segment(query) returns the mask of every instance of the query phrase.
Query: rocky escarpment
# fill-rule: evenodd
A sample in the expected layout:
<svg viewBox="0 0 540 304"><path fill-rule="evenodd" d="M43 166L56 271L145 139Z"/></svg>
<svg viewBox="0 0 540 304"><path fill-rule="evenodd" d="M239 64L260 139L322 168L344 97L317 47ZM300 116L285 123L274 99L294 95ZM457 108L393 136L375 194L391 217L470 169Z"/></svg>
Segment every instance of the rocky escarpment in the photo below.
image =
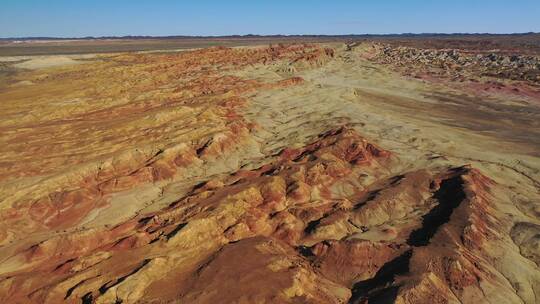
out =
<svg viewBox="0 0 540 304"><path fill-rule="evenodd" d="M383 70L408 52L361 46L347 48L310 45L281 45L249 48L214 48L177 53L108 55L89 65L21 72L17 77L32 79L32 87L8 86L1 92L20 102L0 105L7 118L0 125L7 136L2 156L0 217L0 303L494 303L536 303L540 285L538 265L538 222L528 203L534 199L534 175L515 168L485 157L471 142L486 140L479 135L463 145L469 133L433 124L423 128L410 126L423 111L396 107L403 98L411 106L428 102L410 102L415 95L399 86L415 89L416 80L390 79L400 83L389 89L375 85ZM410 64L428 69L439 66L431 54L413 55ZM444 69L451 70L454 53L439 52ZM471 62L492 69L482 58L472 56ZM393 62L375 66L382 55ZM407 120L395 112L406 112ZM421 123L437 119L429 116Z"/></svg>
<svg viewBox="0 0 540 304"><path fill-rule="evenodd" d="M278 254L292 253L291 262L303 260L295 248L300 245L308 224L339 204L349 208L347 201L336 187L350 179L350 196L362 189L361 183L355 185L354 177L371 172L379 163L387 160L389 154L362 139L353 130L341 129L321 135L315 143L300 149L284 150L278 161L250 171L239 171L224 180L211 180L194 188L189 195L173 203L163 211L138 217L111 229L99 229L60 236L35 245L9 258L5 265L20 265L9 272L4 283L10 292L4 300L11 301L25 299L40 302L55 302L61 300L77 301L84 298L106 303L118 300L132 302L144 297L163 297L159 284L177 286L177 293L169 296L196 297L200 302L195 289L184 296L179 290L188 291L189 281L197 279L204 266L221 254L222 246L258 236L281 240L286 249L276 248ZM312 273L307 280L313 284L312 295L301 282L297 288L308 299L317 299L320 291L316 286L325 282L332 289L342 290L339 295L328 292L327 299L347 299L349 290ZM297 275L285 268L283 288L289 288L295 278L312 268L305 260L305 268L301 266ZM244 268L229 265L234 271L231 276L241 275ZM176 280L186 280L185 284L177 285ZM284 300L292 296L284 290ZM210 283L202 280L200 289ZM275 289L264 296L276 295ZM254 254L253 262L261 262ZM127 289L128 283L135 285Z"/></svg>
<svg viewBox="0 0 540 304"><path fill-rule="evenodd" d="M208 303L219 301L232 302L295 301L317 303L377 303L382 300L402 303L431 302L470 302L481 293L490 298L513 296L512 289L493 265L493 256L482 250L486 244L498 240L497 218L493 210L491 190L495 183L469 167L414 171L394 176L383 174L395 161L391 154L364 140L353 130L342 128L322 134L311 144L301 148L283 150L276 161L252 170L240 170L223 179L209 180L194 187L190 193L159 212L141 215L117 226L61 235L17 252L2 264L13 266L3 273L4 302L24 301L55 304L60 301L98 303L149 301L153 299Z"/></svg>
<svg viewBox="0 0 540 304"><path fill-rule="evenodd" d="M388 64L395 64L402 67L418 66L428 69L437 69L438 73L453 75L453 74L462 75L466 72L482 76L488 76L503 79L517 80L530 82L537 85L540 84L540 58L530 55L515 55L492 53L462 51L453 49L443 50L421 49L402 47L381 46L377 45L377 52L376 59L380 62Z"/></svg>
<svg viewBox="0 0 540 304"><path fill-rule="evenodd" d="M222 155L242 149L248 152L231 161L234 168L242 157L258 156L257 146L249 135L256 126L242 117L239 112L248 101L241 95L247 92L298 85L302 82L301 78L293 77L272 82L259 81L222 74L252 64L269 64L273 62L313 62L328 54L322 49L311 45L281 47L236 50L225 48L213 48L178 54L146 55L121 54L100 62L70 70L58 69L45 74L30 73L33 83L31 88L12 87L6 94L15 96L40 92L39 107L32 106L33 99L21 97L18 111L9 105L0 127L7 136L1 163L0 181L3 181L0 244L9 245L25 236L39 231L66 229L82 223L89 214L110 205L113 196L150 183L163 185L147 188L151 195L164 191L160 187L175 181L189 180L207 174L217 174L231 169L217 161ZM51 95L67 101L48 102ZM70 85L81 90L71 90L64 79L70 79ZM134 209L146 207L140 204Z"/></svg>

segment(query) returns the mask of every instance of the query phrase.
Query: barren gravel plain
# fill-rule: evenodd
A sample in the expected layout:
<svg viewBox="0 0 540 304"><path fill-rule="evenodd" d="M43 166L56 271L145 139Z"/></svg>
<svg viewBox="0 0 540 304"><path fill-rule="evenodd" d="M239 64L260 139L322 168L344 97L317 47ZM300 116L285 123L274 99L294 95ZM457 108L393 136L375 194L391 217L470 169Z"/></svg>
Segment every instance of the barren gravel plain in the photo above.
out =
<svg viewBox="0 0 540 304"><path fill-rule="evenodd" d="M345 42L267 44L229 47L222 46L148 52L128 52L0 57L0 303L540 303L540 55L534 47L479 42L358 40Z"/></svg>

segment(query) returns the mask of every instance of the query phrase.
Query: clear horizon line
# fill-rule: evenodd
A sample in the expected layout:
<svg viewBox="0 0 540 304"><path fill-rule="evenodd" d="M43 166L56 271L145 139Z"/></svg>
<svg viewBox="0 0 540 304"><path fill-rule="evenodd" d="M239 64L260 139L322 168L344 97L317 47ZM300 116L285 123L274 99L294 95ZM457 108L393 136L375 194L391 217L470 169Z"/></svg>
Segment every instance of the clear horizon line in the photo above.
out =
<svg viewBox="0 0 540 304"><path fill-rule="evenodd" d="M240 34L218 35L136 35L130 34L124 35L78 36L30 36L8 37L0 37L0 39L5 40L39 39L89 39L134 38L209 38L248 37L330 37L369 36L410 36L449 35L521 35L540 34L540 32L529 31L531 32L516 32L506 33L484 32L417 32L372 34L368 33L356 34L348 33L350 34Z"/></svg>

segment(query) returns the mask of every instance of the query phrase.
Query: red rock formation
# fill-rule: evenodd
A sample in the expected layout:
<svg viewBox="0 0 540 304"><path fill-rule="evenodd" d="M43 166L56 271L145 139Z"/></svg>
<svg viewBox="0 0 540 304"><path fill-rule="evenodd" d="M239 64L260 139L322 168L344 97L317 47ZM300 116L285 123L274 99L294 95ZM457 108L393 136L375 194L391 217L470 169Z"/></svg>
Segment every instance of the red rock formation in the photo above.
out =
<svg viewBox="0 0 540 304"><path fill-rule="evenodd" d="M16 151L23 160L2 171L0 179L17 181L13 176L26 177L23 183L7 183L0 211L0 303L148 303L165 302L200 303L471 303L479 301L535 303L534 280L507 278L499 246L534 266L539 261L535 250L538 228L535 223L515 222L506 214L511 208L500 202L508 192L472 166L451 167L430 158L416 164L367 140L351 127L330 128L301 145L279 146L269 153L255 140L262 127L246 118L250 96L260 90L310 89L312 80L295 77L269 82L244 79L240 67L268 65L281 75L283 65L293 69L309 69L336 60L336 50L309 45L279 45L266 48L233 49L220 47L181 53L113 55L109 60L76 69L55 70L43 77L30 73L48 101L51 87L63 91L66 78L78 85L91 83L92 90L76 93L96 97L81 109L63 105L58 113L42 104L43 117L37 120L22 118L6 129L22 128L21 133L9 133L14 144L6 158L14 158ZM40 137L55 130L63 130L46 144ZM362 55L375 61L377 49ZM15 143L26 140L27 146Z"/></svg>

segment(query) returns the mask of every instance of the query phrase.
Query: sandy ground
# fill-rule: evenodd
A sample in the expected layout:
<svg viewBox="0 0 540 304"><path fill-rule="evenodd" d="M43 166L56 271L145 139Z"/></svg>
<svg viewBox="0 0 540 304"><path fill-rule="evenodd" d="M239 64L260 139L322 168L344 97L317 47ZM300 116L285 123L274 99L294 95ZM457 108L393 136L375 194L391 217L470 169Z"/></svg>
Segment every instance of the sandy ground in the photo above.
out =
<svg viewBox="0 0 540 304"><path fill-rule="evenodd" d="M88 54L86 55L64 55L42 56L8 56L0 57L0 62L8 63L15 62L12 67L23 69L28 69L32 70L39 69L72 65L76 64L85 63L80 59L86 60L96 57L92 54Z"/></svg>

